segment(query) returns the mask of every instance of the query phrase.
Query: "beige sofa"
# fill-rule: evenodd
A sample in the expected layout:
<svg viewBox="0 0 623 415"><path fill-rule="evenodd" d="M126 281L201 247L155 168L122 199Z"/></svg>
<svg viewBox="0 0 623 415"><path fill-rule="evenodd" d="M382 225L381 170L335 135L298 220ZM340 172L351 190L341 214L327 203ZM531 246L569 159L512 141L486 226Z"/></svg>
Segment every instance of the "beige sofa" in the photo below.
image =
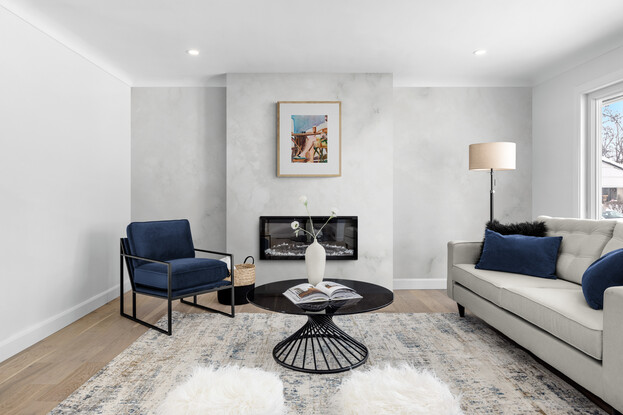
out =
<svg viewBox="0 0 623 415"><path fill-rule="evenodd" d="M447 295L458 303L460 313L466 308L495 328L609 404L617 410L623 412L623 287L612 287L605 291L604 310L594 310L587 305L581 289L581 279L586 268L603 254L623 247L623 221L556 218L542 216L537 219L544 221L548 228L548 236L563 236L556 271L558 279L554 280L509 273L476 269L475 265L480 251L481 242L448 242L448 266Z"/></svg>

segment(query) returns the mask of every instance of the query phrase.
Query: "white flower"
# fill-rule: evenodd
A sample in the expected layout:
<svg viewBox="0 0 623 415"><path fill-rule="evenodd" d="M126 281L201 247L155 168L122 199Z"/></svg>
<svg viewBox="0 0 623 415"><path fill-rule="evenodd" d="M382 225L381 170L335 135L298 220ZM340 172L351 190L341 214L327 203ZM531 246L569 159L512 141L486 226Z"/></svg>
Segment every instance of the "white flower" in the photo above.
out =
<svg viewBox="0 0 623 415"><path fill-rule="evenodd" d="M331 215L333 216L337 216L339 211L338 208L334 207L332 208L331 209Z"/></svg>
<svg viewBox="0 0 623 415"><path fill-rule="evenodd" d="M299 201L305 205L307 205L307 197L303 195L299 197Z"/></svg>
<svg viewBox="0 0 623 415"><path fill-rule="evenodd" d="M295 230L299 228L300 225L298 221L293 221L291 224L291 228Z"/></svg>

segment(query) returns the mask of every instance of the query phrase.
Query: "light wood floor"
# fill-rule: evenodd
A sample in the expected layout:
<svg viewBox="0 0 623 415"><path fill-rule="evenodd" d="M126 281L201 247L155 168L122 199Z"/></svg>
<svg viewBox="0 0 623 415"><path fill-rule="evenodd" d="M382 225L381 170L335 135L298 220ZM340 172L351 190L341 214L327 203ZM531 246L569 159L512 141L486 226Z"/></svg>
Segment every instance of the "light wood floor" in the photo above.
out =
<svg viewBox="0 0 623 415"><path fill-rule="evenodd" d="M148 328L119 316L119 299L116 299L0 364L0 414L6 415L15 414L25 415L32 414L46 414L145 332ZM444 290L400 290L394 292L395 298L393 304L376 312L388 312L407 313L456 312L456 304L447 297ZM150 322L155 322L166 313L166 301L138 295L138 316ZM214 293L200 297L200 302L210 307L227 311L227 307L220 305ZM266 312L250 304L236 307L236 313L247 313ZM174 310L185 312L204 312L194 308L175 301ZM130 296L126 294L126 311L130 311Z"/></svg>

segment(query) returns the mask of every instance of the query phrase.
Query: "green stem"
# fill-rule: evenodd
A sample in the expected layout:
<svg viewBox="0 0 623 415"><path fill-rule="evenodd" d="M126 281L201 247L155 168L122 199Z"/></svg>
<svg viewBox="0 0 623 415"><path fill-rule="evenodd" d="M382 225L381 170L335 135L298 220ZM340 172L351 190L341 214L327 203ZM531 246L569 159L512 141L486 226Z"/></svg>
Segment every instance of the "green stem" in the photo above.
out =
<svg viewBox="0 0 623 415"><path fill-rule="evenodd" d="M334 216L333 215L328 218L328 219L318 231L318 233L319 235L322 230Z"/></svg>
<svg viewBox="0 0 623 415"><path fill-rule="evenodd" d="M316 240L317 235L314 230L313 220L312 219L308 209L307 203L305 203L305 207L308 214L309 219L310 217L310 221L311 225L313 234L312 235Z"/></svg>
<svg viewBox="0 0 623 415"><path fill-rule="evenodd" d="M315 235L314 235L308 231L300 227L297 229L300 231L302 231L308 234L314 238L314 239L316 238Z"/></svg>

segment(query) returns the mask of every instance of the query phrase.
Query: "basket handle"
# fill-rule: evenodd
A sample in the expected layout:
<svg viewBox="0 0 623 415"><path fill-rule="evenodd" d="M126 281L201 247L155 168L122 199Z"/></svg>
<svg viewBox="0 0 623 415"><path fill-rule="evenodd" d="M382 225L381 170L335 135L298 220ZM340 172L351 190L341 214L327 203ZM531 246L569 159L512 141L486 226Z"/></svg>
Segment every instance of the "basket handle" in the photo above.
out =
<svg viewBox="0 0 623 415"><path fill-rule="evenodd" d="M247 256L243 262L243 264L246 264L246 262L250 257L252 261L252 264L254 264L255 260L254 262L254 257L252 256Z"/></svg>

